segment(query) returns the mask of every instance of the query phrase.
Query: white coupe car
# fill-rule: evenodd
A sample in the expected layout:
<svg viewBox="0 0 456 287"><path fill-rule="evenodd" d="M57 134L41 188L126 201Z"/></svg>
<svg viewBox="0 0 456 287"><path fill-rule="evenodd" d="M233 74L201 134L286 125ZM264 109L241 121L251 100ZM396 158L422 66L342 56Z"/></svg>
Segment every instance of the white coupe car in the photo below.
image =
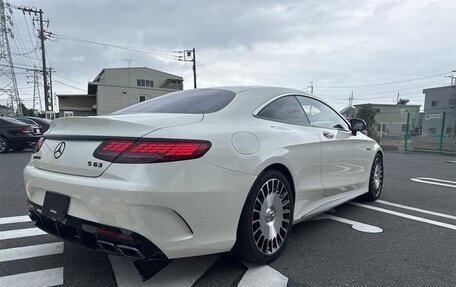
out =
<svg viewBox="0 0 456 287"><path fill-rule="evenodd" d="M269 87L222 87L180 91L145 101L106 116L60 118L53 121L49 130L39 142L24 173L29 215L38 227L63 239L112 254L138 259L178 258L230 251L253 263L269 263L281 254L294 224L360 196L365 200L373 201L379 197L383 183L383 152L376 142L362 133L366 128L365 121L354 119L349 122L322 100L299 90Z"/></svg>

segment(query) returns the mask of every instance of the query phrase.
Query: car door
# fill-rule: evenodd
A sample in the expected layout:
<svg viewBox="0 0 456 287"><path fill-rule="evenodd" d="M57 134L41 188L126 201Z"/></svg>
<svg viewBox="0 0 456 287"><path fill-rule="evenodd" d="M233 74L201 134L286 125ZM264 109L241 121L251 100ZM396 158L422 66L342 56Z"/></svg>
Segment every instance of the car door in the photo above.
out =
<svg viewBox="0 0 456 287"><path fill-rule="evenodd" d="M324 196L331 196L350 191L366 188L367 180L370 171L371 159L370 145L362 135L353 135L346 120L326 104L314 98L303 96L299 96L298 98L312 126L316 129L321 140L322 163L321 170L321 174L324 191Z"/></svg>
<svg viewBox="0 0 456 287"><path fill-rule="evenodd" d="M295 218L300 218L300 216L307 206L315 201L324 197L320 171L321 171L321 146L320 139L317 132L310 124L299 102L294 95L284 95L276 98L259 108L259 112L254 113L256 117L267 121L266 125L261 124L266 128L262 134L259 134L262 144L279 149L282 159L287 163L287 167L293 175L296 196L295 201ZM271 155L265 155L266 158Z"/></svg>

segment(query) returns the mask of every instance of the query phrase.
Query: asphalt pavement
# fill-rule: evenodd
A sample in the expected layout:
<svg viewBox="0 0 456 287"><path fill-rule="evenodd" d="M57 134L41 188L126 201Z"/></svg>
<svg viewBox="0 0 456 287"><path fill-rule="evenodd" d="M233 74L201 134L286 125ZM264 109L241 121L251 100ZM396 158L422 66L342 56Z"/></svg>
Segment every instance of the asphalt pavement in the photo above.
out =
<svg viewBox="0 0 456 287"><path fill-rule="evenodd" d="M21 172L31 156L29 151L0 154L0 287L7 286L122 286L456 286L456 166L455 157L433 154L387 152L384 159L385 171L385 184L380 201L374 203L350 202L314 219L295 225L290 239L281 257L271 264L264 266L255 266L236 260L229 253L175 260L151 262L136 262L86 250L43 233L36 229L26 216L26 199Z"/></svg>

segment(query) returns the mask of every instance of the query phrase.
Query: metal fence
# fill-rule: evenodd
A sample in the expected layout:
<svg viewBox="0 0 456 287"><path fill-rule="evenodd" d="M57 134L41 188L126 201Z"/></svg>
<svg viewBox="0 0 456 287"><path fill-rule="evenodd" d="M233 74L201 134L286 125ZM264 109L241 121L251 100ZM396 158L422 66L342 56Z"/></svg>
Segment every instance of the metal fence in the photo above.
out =
<svg viewBox="0 0 456 287"><path fill-rule="evenodd" d="M452 153L456 154L456 118L455 113L450 113L444 112L437 114L423 114L406 112L400 113L378 113L375 118L377 122L376 133L374 136L380 143L384 149L430 151Z"/></svg>

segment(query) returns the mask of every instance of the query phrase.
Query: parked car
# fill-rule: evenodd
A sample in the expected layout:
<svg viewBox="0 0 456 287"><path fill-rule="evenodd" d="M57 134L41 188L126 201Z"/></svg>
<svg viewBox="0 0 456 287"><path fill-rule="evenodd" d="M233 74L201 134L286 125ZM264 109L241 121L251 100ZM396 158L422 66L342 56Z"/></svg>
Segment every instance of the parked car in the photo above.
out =
<svg viewBox="0 0 456 287"><path fill-rule="evenodd" d="M30 124L35 127L35 134L42 134L46 132L49 129L51 122L50 120L44 118L28 116L21 116L15 118L25 123Z"/></svg>
<svg viewBox="0 0 456 287"><path fill-rule="evenodd" d="M30 124L27 124L16 119L9 117L0 117L0 153L6 153L10 148L16 151L20 151L26 148L31 146L38 141L39 137L34 135L35 131Z"/></svg>
<svg viewBox="0 0 456 287"><path fill-rule="evenodd" d="M283 250L294 224L360 196L365 200L373 201L379 198L383 184L383 151L375 141L360 132L367 129L364 121L355 118L349 122L324 101L310 94L298 90L267 87L226 87L180 91L142 102L109 115L88 117L58 118L39 142L30 162L25 168L24 175L30 217L39 228L72 242L113 254L139 259L177 258L229 251L246 260L256 263L267 263L277 258Z"/></svg>

